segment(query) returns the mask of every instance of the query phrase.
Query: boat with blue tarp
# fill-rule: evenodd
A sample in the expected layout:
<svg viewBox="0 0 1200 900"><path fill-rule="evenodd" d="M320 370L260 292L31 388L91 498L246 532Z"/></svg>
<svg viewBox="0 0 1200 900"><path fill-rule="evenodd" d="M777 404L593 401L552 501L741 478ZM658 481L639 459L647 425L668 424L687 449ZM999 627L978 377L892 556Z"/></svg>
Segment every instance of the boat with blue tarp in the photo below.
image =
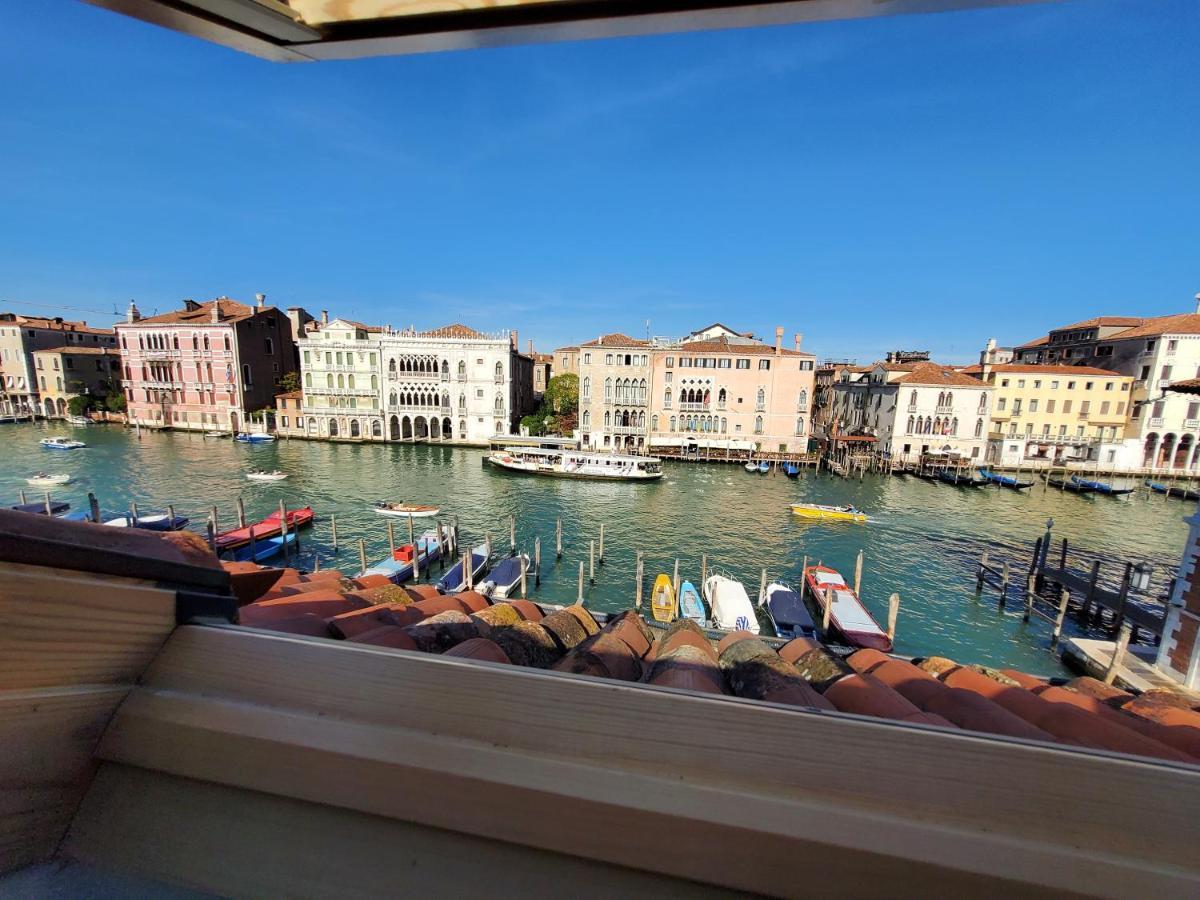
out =
<svg viewBox="0 0 1200 900"><path fill-rule="evenodd" d="M391 556L368 568L363 574L367 575L382 574L395 584L399 584L411 579L414 573L414 562L418 562L422 571L427 571L428 564L440 558L442 551L442 545L436 532L430 531L417 537L415 552L413 544L406 544L395 549Z"/></svg>
<svg viewBox="0 0 1200 900"><path fill-rule="evenodd" d="M294 531L289 531L286 535L280 534L261 540L257 540L253 543L243 545L229 552L228 560L238 562L261 562L272 558L284 552L285 548L295 544L298 534Z"/></svg>
<svg viewBox="0 0 1200 900"><path fill-rule="evenodd" d="M800 593L787 585L777 582L768 585L762 599L777 636L781 638L794 638L798 637L813 638L817 637L817 631L810 612Z"/></svg>
<svg viewBox="0 0 1200 900"><path fill-rule="evenodd" d="M1007 475L987 469L980 469L979 475L989 483L1015 490L1022 490L1033 486L1034 481L1022 481L1013 476Z"/></svg>
<svg viewBox="0 0 1200 900"><path fill-rule="evenodd" d="M457 593L468 589L467 580L464 576L464 559L459 559L444 575L436 584L437 589L445 594ZM471 552L470 585L474 586L480 583L480 579L487 570L488 556L488 545L484 543L476 546Z"/></svg>
<svg viewBox="0 0 1200 900"><path fill-rule="evenodd" d="M1105 495L1112 496L1120 496L1132 494L1134 489L1132 488L1119 488L1109 483L1096 480L1081 479L1077 476L1072 476L1071 480L1080 485L1091 488L1094 492Z"/></svg>

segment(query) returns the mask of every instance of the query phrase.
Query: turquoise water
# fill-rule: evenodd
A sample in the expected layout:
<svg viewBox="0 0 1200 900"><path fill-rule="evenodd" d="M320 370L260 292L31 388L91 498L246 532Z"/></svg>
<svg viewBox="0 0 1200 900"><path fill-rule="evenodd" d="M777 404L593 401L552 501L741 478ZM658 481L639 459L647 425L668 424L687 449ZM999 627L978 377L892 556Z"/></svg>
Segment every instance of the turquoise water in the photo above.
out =
<svg viewBox="0 0 1200 900"><path fill-rule="evenodd" d="M633 605L636 550L645 552L645 600L655 573L670 570L678 555L683 579L698 580L702 553L714 567L742 579L753 598L764 565L772 578L796 582L804 555L852 574L856 552L865 550L863 599L880 622L886 622L888 594L897 591L902 599L896 642L897 652L1013 666L1045 675L1061 671L1048 650L1050 628L1042 621L1024 625L1018 612L997 613L994 590L974 599L974 572L983 549L1025 571L1033 542L1053 516L1055 537L1102 555L1154 564L1154 587L1160 590L1174 572L1188 530L1181 520L1192 505L1139 494L1127 500L1079 497L1036 488L1031 492L959 489L907 478L869 476L861 482L808 472L796 481L747 473L735 465L667 463L664 480L652 484L607 483L525 477L483 468L483 450L432 446L331 444L301 441L252 446L194 435L131 431L112 426L75 428L58 423L0 426L5 455L0 465L0 499L16 504L20 488L39 497L23 480L39 470L71 473L76 480L52 494L84 510L88 490L96 493L105 512L122 513L136 500L142 512L172 504L201 531L210 504L218 504L222 528L234 524L236 498L242 496L251 522L276 509L281 498L291 506L311 504L319 515L315 528L302 533L302 563L358 571L357 539L366 539L369 562L388 553L386 521L369 508L377 498L439 504L444 520L457 515L464 545L490 531L495 547L507 546L509 513L517 517L518 544L531 552L534 535L542 537L544 579L535 596L553 602L574 601L579 563L604 522L606 560L585 595L591 607L612 611ZM787 504L799 501L854 504L871 514L871 524L807 524L791 515ZM37 441L52 434L68 434L89 443L89 449L71 452L42 450ZM244 480L245 471L280 468L292 475L286 482L258 484ZM555 518L562 516L565 555L554 562ZM329 514L337 517L340 553L332 553ZM408 526L396 519L398 541ZM1073 555L1084 570L1091 562Z"/></svg>

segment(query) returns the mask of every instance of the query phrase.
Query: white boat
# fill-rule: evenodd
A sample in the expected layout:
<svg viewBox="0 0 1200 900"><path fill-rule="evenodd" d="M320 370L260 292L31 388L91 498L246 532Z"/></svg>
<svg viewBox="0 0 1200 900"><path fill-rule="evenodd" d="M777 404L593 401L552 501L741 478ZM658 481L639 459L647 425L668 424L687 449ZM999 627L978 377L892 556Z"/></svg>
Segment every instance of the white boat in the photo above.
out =
<svg viewBox="0 0 1200 900"><path fill-rule="evenodd" d="M486 461L495 467L522 473L566 478L612 480L654 480L663 477L662 463L659 458L568 450L515 447L511 446L489 452Z"/></svg>
<svg viewBox="0 0 1200 900"><path fill-rule="evenodd" d="M744 467L745 471L753 473L757 473L759 469L758 468L758 464L752 461L746 463Z"/></svg>
<svg viewBox="0 0 1200 900"><path fill-rule="evenodd" d="M703 593L711 611L711 620L714 627L723 630L746 630L758 635L760 629L755 612L745 589L741 583L728 577L715 573L707 577L703 585Z"/></svg>
<svg viewBox="0 0 1200 900"><path fill-rule="evenodd" d="M230 436L227 432L217 431L206 431L204 436L208 437L221 438Z"/></svg>
<svg viewBox="0 0 1200 900"><path fill-rule="evenodd" d="M47 449L64 450L70 450L84 448L87 446L84 442L73 440L63 436L50 437L40 441L41 446Z"/></svg>
<svg viewBox="0 0 1200 900"><path fill-rule="evenodd" d="M254 432L252 433L239 433L235 438L237 442L256 444L276 441L273 435L263 432Z"/></svg>
<svg viewBox="0 0 1200 900"><path fill-rule="evenodd" d="M245 477L249 480L271 482L284 480L288 478L288 474L277 470L270 472L261 470L247 473Z"/></svg>
<svg viewBox="0 0 1200 900"><path fill-rule="evenodd" d="M34 486L45 487L49 487L69 484L73 477L67 473L55 474L38 473L37 475L30 477L26 479L27 483Z"/></svg>
<svg viewBox="0 0 1200 900"><path fill-rule="evenodd" d="M65 419L67 423L73 426L87 426L92 424L92 420L84 416L69 416Z"/></svg>
<svg viewBox="0 0 1200 900"><path fill-rule="evenodd" d="M423 518L435 516L440 512L440 507L434 506L404 503L390 503L383 501L377 501L374 507L374 511L381 515L406 518Z"/></svg>

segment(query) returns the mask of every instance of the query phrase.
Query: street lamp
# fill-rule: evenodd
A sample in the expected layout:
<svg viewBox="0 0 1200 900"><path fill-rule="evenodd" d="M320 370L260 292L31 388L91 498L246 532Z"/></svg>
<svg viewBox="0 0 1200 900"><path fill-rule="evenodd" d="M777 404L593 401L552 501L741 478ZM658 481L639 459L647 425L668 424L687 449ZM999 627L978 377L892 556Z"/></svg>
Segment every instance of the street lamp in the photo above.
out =
<svg viewBox="0 0 1200 900"><path fill-rule="evenodd" d="M1138 563L1133 566L1131 574L1131 585L1133 589L1143 593L1149 588L1151 575L1153 567L1145 563Z"/></svg>

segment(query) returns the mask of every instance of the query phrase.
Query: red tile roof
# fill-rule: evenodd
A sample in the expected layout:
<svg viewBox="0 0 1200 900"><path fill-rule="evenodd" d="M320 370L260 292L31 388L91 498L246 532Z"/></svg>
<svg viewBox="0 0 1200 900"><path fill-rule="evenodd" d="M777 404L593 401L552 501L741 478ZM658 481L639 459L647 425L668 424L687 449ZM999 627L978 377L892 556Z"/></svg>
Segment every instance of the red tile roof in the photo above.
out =
<svg viewBox="0 0 1200 900"><path fill-rule="evenodd" d="M648 341L638 339L619 333L603 335L596 340L587 342L579 345L583 347L646 347L650 345Z"/></svg>
<svg viewBox="0 0 1200 900"><path fill-rule="evenodd" d="M454 323L419 333L419 337L448 338L471 339L485 339L487 335L460 323Z"/></svg>
<svg viewBox="0 0 1200 900"><path fill-rule="evenodd" d="M1123 378L1131 377L1115 372L1091 366L1017 364L999 364L991 367L992 372L1019 374L1049 374L1072 375L1088 375L1100 377Z"/></svg>
<svg viewBox="0 0 1200 900"><path fill-rule="evenodd" d="M220 324L226 324L251 318L255 314L275 307L266 307L259 309L228 298L219 298L205 303L193 304L194 309L189 307L160 315L143 318L131 324L118 323L118 327L134 327L148 325L179 324L192 324L196 325L211 324L213 305L218 307Z"/></svg>
<svg viewBox="0 0 1200 900"><path fill-rule="evenodd" d="M120 356L119 348L113 347L70 345L64 345L57 347L34 351L35 354L56 354L63 353L75 355L114 356Z"/></svg>
<svg viewBox="0 0 1200 900"><path fill-rule="evenodd" d="M929 362L919 362L911 364L894 364L887 367L891 370L901 370L909 373L892 383L918 385L975 387L979 388L988 387L984 382L948 367ZM906 366L912 366L911 370Z"/></svg>
<svg viewBox="0 0 1200 900"><path fill-rule="evenodd" d="M1140 337L1151 337L1168 334L1200 334L1200 314L1190 313L1185 313L1144 319L1136 326L1112 335L1110 339L1124 339Z"/></svg>
<svg viewBox="0 0 1200 900"><path fill-rule="evenodd" d="M97 328L78 321L67 321L54 318L35 316L28 316L17 313L2 313L0 317L0 321L10 322L22 327L56 331L112 335L116 334L112 328Z"/></svg>
<svg viewBox="0 0 1200 900"><path fill-rule="evenodd" d="M725 353L733 355L751 355L768 356L775 355L775 346L759 342L751 343L730 341L727 335L712 339L699 341L693 341L682 345L677 352L681 355L696 353ZM781 348L781 355L792 357L813 357L813 354L786 348Z"/></svg>
<svg viewBox="0 0 1200 900"><path fill-rule="evenodd" d="M1084 328L1095 327L1133 326L1141 324L1145 319L1141 317L1113 316L1101 316L1053 329L1051 331L1066 331Z"/></svg>

